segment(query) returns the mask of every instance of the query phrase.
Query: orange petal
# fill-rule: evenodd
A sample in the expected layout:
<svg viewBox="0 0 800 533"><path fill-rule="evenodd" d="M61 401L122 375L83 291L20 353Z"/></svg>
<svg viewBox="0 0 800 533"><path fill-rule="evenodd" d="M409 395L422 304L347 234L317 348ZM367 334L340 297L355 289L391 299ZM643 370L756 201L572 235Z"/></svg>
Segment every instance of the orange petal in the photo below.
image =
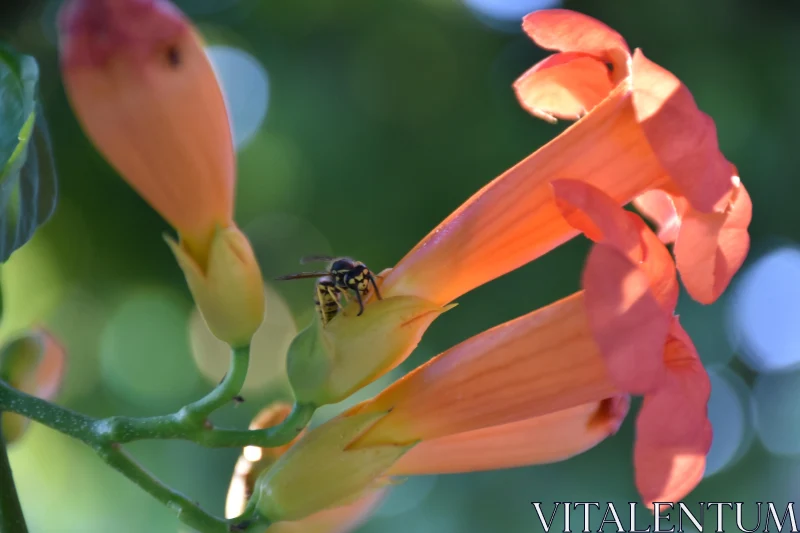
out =
<svg viewBox="0 0 800 533"><path fill-rule="evenodd" d="M726 288L733 276L743 264L749 249L749 239L748 228L752 215L752 202L744 186L737 179L736 186L731 193L728 208L723 212L703 213L696 209L688 209L683 218L674 249L678 268L683 282L690 295L696 300L705 304L713 303Z"/></svg>
<svg viewBox="0 0 800 533"><path fill-rule="evenodd" d="M690 492L702 477L706 455L710 449L712 434L711 426L707 416L707 405L711 388L708 376L687 333L683 329L676 318L671 325L669 337L664 349L666 370L660 389L645 397L637 421L635 453L635 462L637 486L645 501L677 501Z"/></svg>
<svg viewBox="0 0 800 533"><path fill-rule="evenodd" d="M137 192L177 230L200 262L216 225L226 227L232 223L235 161L229 118L221 89L200 37L183 14L168 0L71 0L63 4L59 17L59 44L62 72L67 96L85 132L106 159Z"/></svg>
<svg viewBox="0 0 800 533"><path fill-rule="evenodd" d="M559 179L551 183L562 216L574 227L596 242L602 242L610 245L636 263L642 260L643 253L639 226L613 199L602 191L584 182L568 179Z"/></svg>
<svg viewBox="0 0 800 533"><path fill-rule="evenodd" d="M522 27L531 39L542 48L564 52L581 52L613 64L615 73L622 78L627 74L627 63L630 58L630 51L623 37L603 23L582 13L561 9L539 10L524 17Z"/></svg>
<svg viewBox="0 0 800 533"><path fill-rule="evenodd" d="M635 478L637 488L645 504L649 506L654 502L676 502L681 500L694 489L702 479L705 471L707 450L710 446L712 435L711 424L707 423L697 434L697 444L665 445L655 442L637 440L634 452Z"/></svg>
<svg viewBox="0 0 800 533"><path fill-rule="evenodd" d="M516 80L513 86L518 99L524 108L538 118L554 123L558 119L577 120L601 102L613 89L607 66L596 58L579 53L561 53L550 56L537 64Z"/></svg>
<svg viewBox="0 0 800 533"><path fill-rule="evenodd" d="M369 491L359 499L350 504L324 510L297 521L289 522L280 522L270 525L267 533L345 533L354 530L360 526L379 505L387 491L386 489Z"/></svg>
<svg viewBox="0 0 800 533"><path fill-rule="evenodd" d="M492 470L561 461L586 451L617 431L628 411L629 401L628 396L619 396L520 421L423 441L415 446L390 469L389 473L395 475L417 475L466 472Z"/></svg>
<svg viewBox="0 0 800 533"><path fill-rule="evenodd" d="M609 378L586 321L583 293L577 293L549 306L480 334L439 355L394 383L373 399L355 406L348 414L391 411L368 430L353 446L384 443L409 443L422 439L430 439L518 421L614 396L617 392Z"/></svg>
<svg viewBox="0 0 800 533"><path fill-rule="evenodd" d="M644 193L633 200L633 204L642 215L653 222L658 227L658 236L661 241L666 244L674 242L677 236L680 227L683 210L679 210L674 197L664 191L655 189Z"/></svg>
<svg viewBox="0 0 800 533"><path fill-rule="evenodd" d="M678 295L678 288L673 260L668 250L638 216L621 208L611 197L593 186L581 181L561 179L551 183L556 198L556 202L565 218L574 227L596 242L612 246L650 278L650 289L668 316L673 314ZM600 265L600 271L587 274L600 280L604 275L604 266Z"/></svg>
<svg viewBox="0 0 800 533"><path fill-rule="evenodd" d="M698 109L690 91L673 74L647 59L640 50L636 50L633 57L632 79L633 83L633 97L637 118L644 133L666 172L695 209L706 213L711 212L720 201L727 196L733 185L731 166L719 150L715 124L710 117Z"/></svg>
<svg viewBox="0 0 800 533"><path fill-rule="evenodd" d="M642 394L654 389L663 375L663 348L671 321L671 314L666 313L650 289L650 280L646 274L621 253L609 245L597 244L589 254L583 276L588 323L608 367L609 374L619 389L634 394Z"/></svg>
<svg viewBox="0 0 800 533"><path fill-rule="evenodd" d="M415 295L442 305L469 291L533 260L578 234L564 219L554 201L549 181L567 176L574 176L604 191L620 204L625 204L645 190L662 185L667 177L635 120L628 91L620 85L591 112L551 142L484 187L429 234L388 273L381 288L385 295Z"/></svg>

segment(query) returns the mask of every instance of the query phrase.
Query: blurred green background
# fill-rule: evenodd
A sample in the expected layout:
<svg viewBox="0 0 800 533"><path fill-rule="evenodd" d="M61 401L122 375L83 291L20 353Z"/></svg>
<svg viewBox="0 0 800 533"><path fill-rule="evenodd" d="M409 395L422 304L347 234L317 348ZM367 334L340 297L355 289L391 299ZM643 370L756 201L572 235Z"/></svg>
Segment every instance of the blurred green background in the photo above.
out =
<svg viewBox="0 0 800 533"><path fill-rule="evenodd" d="M558 4L599 18L689 85L700 107L715 119L723 152L738 168L755 204L750 258L726 296L710 307L699 306L682 293L678 311L711 372L714 390L709 409L716 436L705 481L684 501L773 501L785 507L800 491L800 327L800 254L794 244L800 239L798 122L800 74L800 6L788 2L731 0L613 1L472 0L338 1L185 0L178 2L204 33L230 102L239 157L237 221L252 240L266 279L296 271L301 255L330 253L357 257L377 272L390 266L473 192L563 130L530 117L517 104L510 86L517 76L545 55L518 29L522 14ZM66 102L57 67L55 17L60 1L4 0L0 5L0 38L40 60L41 89L60 176L60 202L54 218L1 271L7 301L1 336L40 321L50 326L69 348L69 369L61 403L95 416L161 414L200 396L223 376L228 357L198 321L181 275L160 235L170 229L109 167L86 140ZM546 513L554 501L612 501L623 507L638 499L632 482L633 415L619 433L591 451L566 463L479 474L414 478L396 488L361 533L541 531L531 501L544 501ZM97 460L89 448L37 425L11 453L23 503L34 533L181 531L172 513ZM460 298L459 307L436 321L413 356L397 371L358 395L362 399L421 362L471 335L578 290L586 242L577 238L542 259ZM220 411L218 420L243 426L269 400L288 396L281 358L288 342L312 317L312 281L271 285L267 334L258 340L245 404ZM181 441L131 444L131 452L169 484L192 495L209 510L220 515L238 450L207 450ZM317 419L334 414L341 406L320 412Z"/></svg>

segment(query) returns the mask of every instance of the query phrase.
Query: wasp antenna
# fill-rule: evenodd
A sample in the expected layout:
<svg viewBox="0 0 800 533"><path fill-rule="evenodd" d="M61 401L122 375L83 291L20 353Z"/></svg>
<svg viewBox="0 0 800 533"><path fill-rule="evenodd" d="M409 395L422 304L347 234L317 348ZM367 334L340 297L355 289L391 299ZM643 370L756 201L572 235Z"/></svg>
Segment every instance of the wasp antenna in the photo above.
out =
<svg viewBox="0 0 800 533"><path fill-rule="evenodd" d="M313 262L331 261L336 258L330 256L324 255L310 255L304 257L300 259L300 264L305 264Z"/></svg>

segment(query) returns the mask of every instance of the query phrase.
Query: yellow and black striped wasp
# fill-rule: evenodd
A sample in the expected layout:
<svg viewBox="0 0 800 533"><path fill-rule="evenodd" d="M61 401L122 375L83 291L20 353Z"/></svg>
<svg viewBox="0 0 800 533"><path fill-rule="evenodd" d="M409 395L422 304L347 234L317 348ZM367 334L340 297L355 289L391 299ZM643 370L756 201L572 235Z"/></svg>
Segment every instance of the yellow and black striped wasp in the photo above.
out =
<svg viewBox="0 0 800 533"><path fill-rule="evenodd" d="M376 296L379 300L382 299L374 276L364 263L345 257L333 257L316 255L302 258L301 264L318 261L329 261L328 270L322 271L297 273L280 277L276 280L288 280L310 278L319 278L316 285L315 305L324 325L330 321L342 307L341 298L348 299L348 291L353 291L359 304L359 311L357 316L361 316L364 310L363 297L369 293L370 287L374 288Z"/></svg>

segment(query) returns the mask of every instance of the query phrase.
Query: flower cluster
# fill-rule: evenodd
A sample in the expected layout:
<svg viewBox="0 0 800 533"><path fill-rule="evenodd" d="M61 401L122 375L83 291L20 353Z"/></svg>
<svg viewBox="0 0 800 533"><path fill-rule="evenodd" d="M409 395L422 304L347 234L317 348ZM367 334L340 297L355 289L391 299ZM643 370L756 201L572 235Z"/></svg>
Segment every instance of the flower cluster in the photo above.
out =
<svg viewBox="0 0 800 533"><path fill-rule="evenodd" d="M377 396L349 410L330 422L332 428L353 419L359 436L330 442L324 454L318 449L302 458L307 469L319 469L312 479L331 484L341 477L325 477L321 465L372 450L374 468L384 476L465 472L554 462L583 452L617 431L627 413L630 395L645 397L637 419L634 458L637 486L644 501L678 501L701 480L713 432L706 414L711 385L693 344L674 313L678 297L678 274L691 297L703 303L715 302L743 262L749 248L750 199L734 167L720 152L713 121L698 109L688 89L670 73L647 59L639 49L632 53L621 36L595 19L567 10L541 10L525 17L522 28L541 47L557 51L522 75L514 85L520 103L535 116L547 120L578 119L573 126L484 187L431 232L392 269L381 276L382 300L371 303L360 327L347 313L312 334L322 342L298 342L289 353L289 363L327 360L313 382L328 402L338 401L397 365L412 352L428 325L459 296L533 260L581 233L594 242L585 264L580 292L467 340L406 375ZM302 488L265 477L264 500L270 503L281 490L300 501ZM622 207L631 202L659 227L656 235L640 217ZM279 519L280 511L265 502L263 512ZM358 491L342 482L337 497ZM315 506L336 506L335 497ZM287 455L281 462L301 464ZM375 474L361 488L375 484ZM674 260L666 245L674 243Z"/></svg>
<svg viewBox="0 0 800 533"><path fill-rule="evenodd" d="M287 369L298 403L315 406L336 403L394 368L410 355L431 323L460 296L534 260L580 234L594 242L581 275L582 291L477 335L433 358L370 400L357 405L278 450L247 448L240 459L229 498L229 515L241 512L249 498L274 531L342 531L354 526L375 504L394 476L498 469L559 461L581 453L615 433L628 413L631 395L645 398L636 419L635 480L643 501L677 501L701 480L712 436L706 409L711 385L694 346L675 315L679 276L691 297L704 304L716 301L743 262L749 248L750 199L733 165L721 154L713 121L698 109L688 89L672 74L629 47L619 34L593 18L567 10L541 10L524 17L523 28L536 44L555 53L529 69L513 84L520 104L534 116L548 121L575 120L575 124L481 189L413 248L398 264L377 277L382 298L368 297L363 317L350 305L326 324L317 319L295 339L287 355ZM180 233L180 243L169 241L211 331L234 346L246 344L261 321L264 306L261 275L248 242L233 223L234 158L224 100L195 30L167 0L72 0L61 16L62 62L68 95L86 132L115 168ZM254 428L272 427L286 418L289 406L275 406L257 419ZM658 227L654 233L640 215L623 208L630 203Z"/></svg>

